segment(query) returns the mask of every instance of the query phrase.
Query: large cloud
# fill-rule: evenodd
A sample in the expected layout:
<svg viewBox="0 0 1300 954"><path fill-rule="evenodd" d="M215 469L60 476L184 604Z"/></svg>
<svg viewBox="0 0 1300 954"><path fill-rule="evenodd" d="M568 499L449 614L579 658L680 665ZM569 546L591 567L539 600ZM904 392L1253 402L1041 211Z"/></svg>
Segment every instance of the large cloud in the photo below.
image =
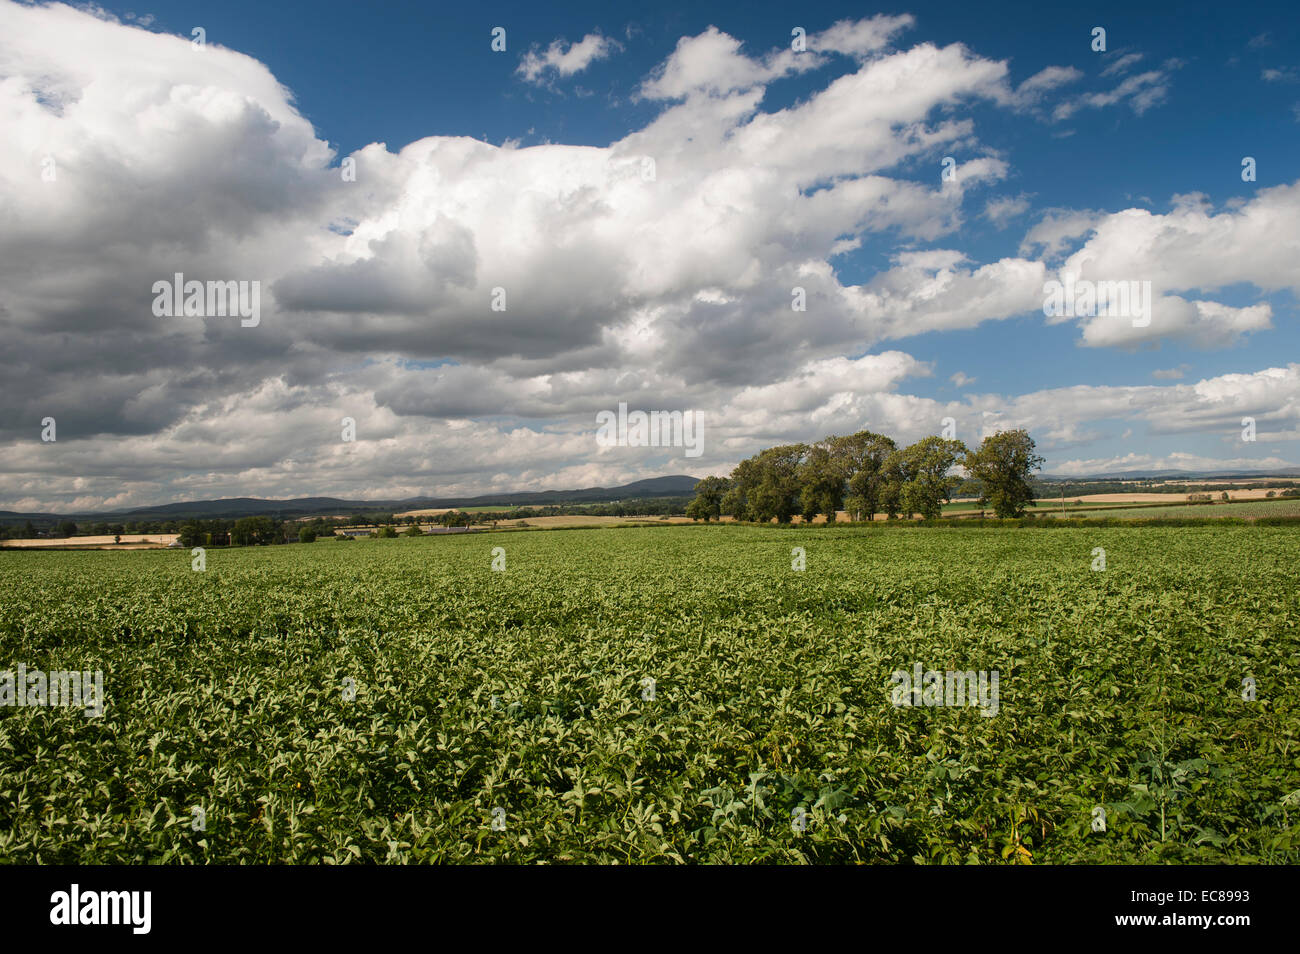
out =
<svg viewBox="0 0 1300 954"><path fill-rule="evenodd" d="M8 453L0 506L41 500L118 503L235 493L379 495L615 482L661 471L725 467L767 441L873 424L919 437L940 417L993 399L952 406L898 393L929 366L883 343L1036 312L1061 254L1074 246L1085 275L1125 269L1151 279L1168 306L1143 334L1217 346L1270 323L1267 304L1232 308L1206 297L1231 284L1294 289L1297 186L1278 187L1226 212L1186 200L1166 215L1064 211L1031 231L1019 256L981 263L955 247L970 195L979 216L1010 163L978 137L971 107L1032 110L1078 72L1050 66L1014 87L1007 66L960 45L895 47L909 16L843 21L807 37L807 50L751 51L717 27L681 40L639 88L656 112L645 125L606 147L498 145L435 135L393 150L380 143L339 158L263 63L211 43L204 47L71 7L0 4L0 118L7 144L0 162L0 307ZM592 414L621 402L701 410L711 423L708 460L689 462L674 448L601 453L592 440ZM192 279L261 282L262 321L154 316L152 285L179 272ZM590 35L572 47L533 51L520 65L523 80L573 74L613 48ZM871 240L894 245L887 267L853 284L836 269L837 257ZM763 109L768 83L817 71L813 92L789 107ZM1133 334L1083 322L1082 343L1132 347ZM355 416L364 444L344 445L337 438L341 416ZM1083 417L1047 424L1063 439L1089 430ZM42 417L58 418L58 445L34 440ZM939 159L959 154L956 180L940 182Z"/></svg>

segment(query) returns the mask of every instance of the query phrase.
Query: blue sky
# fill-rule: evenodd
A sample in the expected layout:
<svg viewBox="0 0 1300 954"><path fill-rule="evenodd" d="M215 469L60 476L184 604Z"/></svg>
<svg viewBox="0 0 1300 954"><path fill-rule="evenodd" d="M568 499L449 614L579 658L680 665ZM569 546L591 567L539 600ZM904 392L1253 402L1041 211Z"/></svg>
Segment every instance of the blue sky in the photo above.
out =
<svg viewBox="0 0 1300 954"><path fill-rule="evenodd" d="M951 415L970 444L985 425L1029 427L1054 472L1300 465L1295 317L1300 76L1295 5L918 3L871 10L855 4L532 5L110 3L91 9L1 2L0 69L15 155L0 185L19 226L9 240L45 257L11 265L3 320L40 359L6 375L22 420L9 436L24 448L0 488L0 507L145 503L189 496L444 493L611 483L667 472L722 472L763 445L869 426L911 440ZM208 277L261 278L269 293L259 331L142 320L137 285L185 266ZM1151 279L1157 301L1150 329L1120 330L1115 318L1052 323L1034 300L1074 257L1094 281ZM622 401L698 411L714 436L698 460L664 448L593 448L591 416ZM648 206L590 164L636 154L654 149L661 170ZM496 284L528 290L525 314L481 315L477 305ZM370 457L332 446L333 420L351 407ZM797 275L813 275L815 307L796 319L781 308ZM25 418L57 413L68 450L42 447ZM64 177L34 191L22 180L45 155L63 159ZM149 370L108 364L114 350L156 357ZM193 227L137 228L181 206ZM942 194L940 159L955 158L961 188ZM844 216L814 203L819 191L861 207ZM348 156L363 172L353 189L334 182ZM805 29L811 52L788 58L792 27ZM91 313L81 337L68 344L69 315ZM1240 417L1258 417L1259 440L1240 441ZM92 249L80 239L100 227L118 238ZM206 30L207 51L195 54L188 41L194 26ZM894 72L910 78L892 94L874 93ZM506 51L490 50L492 28L506 29ZM1244 156L1256 160L1256 180L1241 180ZM1096 26L1106 29L1105 52L1091 49ZM138 467L113 460L127 446Z"/></svg>

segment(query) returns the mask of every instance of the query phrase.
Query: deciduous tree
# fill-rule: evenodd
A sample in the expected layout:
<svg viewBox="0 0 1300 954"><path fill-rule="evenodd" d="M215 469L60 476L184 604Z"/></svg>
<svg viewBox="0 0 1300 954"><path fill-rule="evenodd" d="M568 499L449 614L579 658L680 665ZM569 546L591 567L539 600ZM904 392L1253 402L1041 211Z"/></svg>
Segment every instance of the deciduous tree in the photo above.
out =
<svg viewBox="0 0 1300 954"><path fill-rule="evenodd" d="M949 472L969 452L961 441L930 436L891 455L885 465L889 475L888 505L893 503L892 495L896 492L898 508L910 517L912 513L918 513L925 519L936 519L942 514L942 504L950 499L952 490L964 479Z"/></svg>
<svg viewBox="0 0 1300 954"><path fill-rule="evenodd" d="M1033 490L1030 484L1032 471L1040 468L1045 459L1034 453L1035 443L1025 429L997 433L984 438L979 449L967 455L966 469L980 484L980 506L990 505L999 518L1023 516L1026 506L1035 506Z"/></svg>
<svg viewBox="0 0 1300 954"><path fill-rule="evenodd" d="M697 520L720 519L722 501L730 487L730 481L725 478L714 476L705 477L694 486L696 496L687 509L687 515Z"/></svg>

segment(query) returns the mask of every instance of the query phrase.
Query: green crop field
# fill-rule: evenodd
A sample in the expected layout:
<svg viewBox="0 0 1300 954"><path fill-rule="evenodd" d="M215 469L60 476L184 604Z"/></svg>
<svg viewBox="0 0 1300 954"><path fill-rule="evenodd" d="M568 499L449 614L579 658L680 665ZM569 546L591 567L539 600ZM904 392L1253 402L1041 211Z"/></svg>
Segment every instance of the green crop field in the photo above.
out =
<svg viewBox="0 0 1300 954"><path fill-rule="evenodd" d="M0 858L7 862L764 862L1087 863L1300 861L1300 590L1295 583L1300 530L1262 527L1017 530L721 527L714 525L362 541L208 551L203 572L192 571L189 551L0 552L0 670L103 670L106 709L99 719L68 708L0 706ZM996 673L995 706L894 706L891 674L916 668Z"/></svg>

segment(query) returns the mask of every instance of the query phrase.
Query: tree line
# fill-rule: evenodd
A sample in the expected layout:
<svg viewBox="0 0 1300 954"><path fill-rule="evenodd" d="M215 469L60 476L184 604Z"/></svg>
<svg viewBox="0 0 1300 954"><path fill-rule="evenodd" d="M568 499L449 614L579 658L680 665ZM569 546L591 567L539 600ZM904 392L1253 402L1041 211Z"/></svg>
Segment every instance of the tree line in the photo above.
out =
<svg viewBox="0 0 1300 954"><path fill-rule="evenodd" d="M76 536L109 536L129 534L179 533L180 522L175 520L159 521L100 522L79 524L70 519L56 520L39 520L34 524L31 519L25 519L21 522L10 521L0 528L0 539L28 539L42 537L70 538Z"/></svg>
<svg viewBox="0 0 1300 954"><path fill-rule="evenodd" d="M833 523L839 510L846 510L853 521L870 519L881 511L891 519L916 515L936 519L957 486L972 493L981 509L990 508L1000 517L1019 517L1035 502L1030 475L1044 463L1026 430L1003 431L984 438L978 449L972 450L959 440L930 436L903 448L888 436L864 430L848 436L829 436L813 444L798 443L768 448L737 465L728 478L708 477L698 482L686 515L698 521L730 516L741 521L789 523L797 513L807 522L822 513ZM967 471L964 478L951 472L959 465Z"/></svg>

